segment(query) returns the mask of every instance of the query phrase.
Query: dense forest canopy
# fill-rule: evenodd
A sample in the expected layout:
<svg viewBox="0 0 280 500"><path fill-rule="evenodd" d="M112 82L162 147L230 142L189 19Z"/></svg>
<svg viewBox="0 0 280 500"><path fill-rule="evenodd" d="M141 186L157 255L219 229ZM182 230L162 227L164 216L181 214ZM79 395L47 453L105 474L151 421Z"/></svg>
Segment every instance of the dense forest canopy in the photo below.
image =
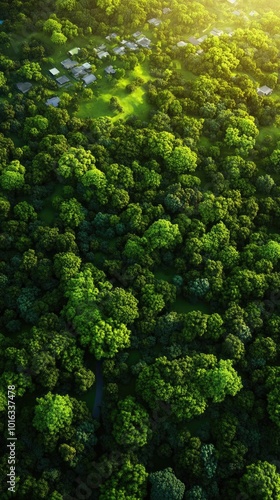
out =
<svg viewBox="0 0 280 500"><path fill-rule="evenodd" d="M280 499L280 359L279 340L280 318L280 56L280 17L277 0L163 0L28 0L0 1L0 296L1 384L0 388L1 434L1 498L68 500L92 499L109 500L215 500Z"/></svg>

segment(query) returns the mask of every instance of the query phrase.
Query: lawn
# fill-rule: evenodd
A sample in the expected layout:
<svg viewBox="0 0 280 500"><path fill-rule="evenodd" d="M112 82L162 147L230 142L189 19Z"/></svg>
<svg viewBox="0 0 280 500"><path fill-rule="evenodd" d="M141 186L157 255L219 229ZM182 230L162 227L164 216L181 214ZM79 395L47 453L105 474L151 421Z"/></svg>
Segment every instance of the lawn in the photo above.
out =
<svg viewBox="0 0 280 500"><path fill-rule="evenodd" d="M81 101L79 109L76 116L80 118L97 118L101 116L111 116L113 121L114 121L120 118L125 118L131 115L137 115L137 117L143 120L148 119L149 109L149 105L146 99L144 84L138 87L131 93L126 92L126 85L133 82L137 78L142 78L146 83L150 77L146 65L138 65L134 70L130 71L129 75L117 81L110 81L104 76L99 81L96 86L92 86L95 96L93 100L89 101ZM109 104L111 96L118 98L123 109L123 112L117 114L110 109Z"/></svg>

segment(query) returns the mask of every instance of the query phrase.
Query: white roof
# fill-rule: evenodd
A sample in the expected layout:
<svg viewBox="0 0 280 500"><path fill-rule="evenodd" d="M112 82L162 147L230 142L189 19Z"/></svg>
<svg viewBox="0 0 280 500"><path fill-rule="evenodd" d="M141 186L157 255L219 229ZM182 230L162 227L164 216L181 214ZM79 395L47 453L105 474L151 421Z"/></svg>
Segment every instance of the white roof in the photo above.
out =
<svg viewBox="0 0 280 500"><path fill-rule="evenodd" d="M90 69L91 68L91 64L87 62L86 62L82 64L82 67L85 69Z"/></svg>
<svg viewBox="0 0 280 500"><path fill-rule="evenodd" d="M59 70L57 68L53 68L48 71L54 76L58 74L59 74Z"/></svg>
<svg viewBox="0 0 280 500"><path fill-rule="evenodd" d="M273 89L265 85L257 89L258 93L264 94L267 95L272 93Z"/></svg>
<svg viewBox="0 0 280 500"><path fill-rule="evenodd" d="M183 41L179 41L177 44L178 47L183 47L187 45L187 43Z"/></svg>
<svg viewBox="0 0 280 500"><path fill-rule="evenodd" d="M97 55L99 59L101 59L110 55L109 54L107 51L100 51L102 52L98 52Z"/></svg>
<svg viewBox="0 0 280 500"><path fill-rule="evenodd" d="M114 53L117 54L123 54L125 51L125 47L121 46L123 47L115 47L113 50Z"/></svg>

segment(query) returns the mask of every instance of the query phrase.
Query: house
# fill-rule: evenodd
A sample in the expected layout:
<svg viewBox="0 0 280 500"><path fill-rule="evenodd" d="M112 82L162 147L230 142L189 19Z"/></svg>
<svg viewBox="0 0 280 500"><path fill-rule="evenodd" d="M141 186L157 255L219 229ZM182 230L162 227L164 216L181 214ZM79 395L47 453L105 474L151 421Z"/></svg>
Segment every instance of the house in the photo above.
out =
<svg viewBox="0 0 280 500"><path fill-rule="evenodd" d="M162 21L156 18L152 18L148 20L148 22L149 24L154 26L158 26L160 25Z"/></svg>
<svg viewBox="0 0 280 500"><path fill-rule="evenodd" d="M183 41L179 41L177 44L177 47L183 47L187 46L187 43Z"/></svg>
<svg viewBox="0 0 280 500"><path fill-rule="evenodd" d="M59 74L60 72L57 68L53 68L49 70L49 73L53 76L55 76Z"/></svg>
<svg viewBox="0 0 280 500"><path fill-rule="evenodd" d="M236 16L240 16L241 15L240 11L236 10L232 12L234 13L233 14Z"/></svg>
<svg viewBox="0 0 280 500"><path fill-rule="evenodd" d="M228 0L229 3L234 4L235 4L237 0Z"/></svg>
<svg viewBox="0 0 280 500"><path fill-rule="evenodd" d="M137 50L138 48L137 44L133 42L126 42L126 47L131 50Z"/></svg>
<svg viewBox="0 0 280 500"><path fill-rule="evenodd" d="M70 82L70 80L67 76L63 75L63 76L56 78L56 82L57 82L59 86L61 86L69 82Z"/></svg>
<svg viewBox="0 0 280 500"><path fill-rule="evenodd" d="M82 79L85 85L85 86L90 84L94 82L97 79L95 75L93 74L89 74L85 76Z"/></svg>
<svg viewBox="0 0 280 500"><path fill-rule="evenodd" d="M196 46L200 44L201 43L197 40L199 39L197 39L192 36L188 38L189 42Z"/></svg>
<svg viewBox="0 0 280 500"><path fill-rule="evenodd" d="M273 91L274 90L269 87L265 85L257 89L257 91L258 95L263 96L267 96L271 95L271 94Z"/></svg>
<svg viewBox="0 0 280 500"><path fill-rule="evenodd" d="M256 11L254 10L250 12L249 15L253 17L253 16L257 16L260 14Z"/></svg>
<svg viewBox="0 0 280 500"><path fill-rule="evenodd" d="M28 91L32 88L32 84L29 82L19 82L21 83L17 83L16 85L18 89L19 90L23 93L29 92Z"/></svg>
<svg viewBox="0 0 280 500"><path fill-rule="evenodd" d="M207 39L208 36L206 35L205 35L201 36L201 37L197 39L199 43L201 43L206 39Z"/></svg>
<svg viewBox="0 0 280 500"><path fill-rule="evenodd" d="M127 44L127 40L123 39L120 43L123 45Z"/></svg>
<svg viewBox="0 0 280 500"><path fill-rule="evenodd" d="M162 11L163 14L167 14L171 12L171 9L167 7L168 8L163 8Z"/></svg>
<svg viewBox="0 0 280 500"><path fill-rule="evenodd" d="M102 59L110 55L109 54L107 51L101 51L97 53L97 57L100 59Z"/></svg>
<svg viewBox="0 0 280 500"><path fill-rule="evenodd" d="M87 62L86 62L82 64L82 67L86 70L90 70L91 68L91 64Z"/></svg>
<svg viewBox="0 0 280 500"><path fill-rule="evenodd" d="M81 49L78 47L76 47L74 48L69 51L68 52L69 56L71 56L71 57L78 54Z"/></svg>
<svg viewBox="0 0 280 500"><path fill-rule="evenodd" d="M142 34L140 31L136 31L135 34L134 32L132 36L135 38L139 38Z"/></svg>
<svg viewBox="0 0 280 500"><path fill-rule="evenodd" d="M109 41L115 39L118 35L116 33L112 33L105 37L106 39L107 40Z"/></svg>
<svg viewBox="0 0 280 500"><path fill-rule="evenodd" d="M77 78L78 78L85 75L87 73L82 64L81 66L77 66L73 68L72 68L71 72L74 77Z"/></svg>
<svg viewBox="0 0 280 500"><path fill-rule="evenodd" d="M196 51L196 55L200 55L205 52L204 51L203 49L202 49L200 49Z"/></svg>
<svg viewBox="0 0 280 500"><path fill-rule="evenodd" d="M123 47L115 47L113 50L113 52L117 55L121 55L125 53L125 47L121 46Z"/></svg>
<svg viewBox="0 0 280 500"><path fill-rule="evenodd" d="M105 71L107 75L111 74L115 74L116 72L116 71L111 64L109 67L108 65L105 69Z"/></svg>
<svg viewBox="0 0 280 500"><path fill-rule="evenodd" d="M77 65L78 65L78 62L77 61L73 61L73 60L69 58L64 60L61 63L62 66L66 69L71 69Z"/></svg>
<svg viewBox="0 0 280 500"><path fill-rule="evenodd" d="M137 40L137 44L144 48L149 48L149 46L151 42L151 40L146 37L143 37Z"/></svg>
<svg viewBox="0 0 280 500"><path fill-rule="evenodd" d="M213 30L211 30L210 34L212 34L214 36L220 36L224 33L223 30L217 29L218 28L213 28Z"/></svg>
<svg viewBox="0 0 280 500"><path fill-rule="evenodd" d="M60 101L60 98L56 96L57 97L53 97L47 100L45 104L48 106L52 106L57 107Z"/></svg>
<svg viewBox="0 0 280 500"><path fill-rule="evenodd" d="M98 47L97 47L96 51L98 52L103 51L106 49L106 45L104 44L102 44Z"/></svg>

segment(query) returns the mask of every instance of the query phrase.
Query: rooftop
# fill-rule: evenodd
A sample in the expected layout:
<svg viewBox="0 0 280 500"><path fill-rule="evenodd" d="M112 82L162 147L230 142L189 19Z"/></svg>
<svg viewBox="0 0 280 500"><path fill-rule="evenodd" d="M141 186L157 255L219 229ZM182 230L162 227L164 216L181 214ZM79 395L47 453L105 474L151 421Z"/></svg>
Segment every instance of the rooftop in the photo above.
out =
<svg viewBox="0 0 280 500"><path fill-rule="evenodd" d="M127 48L131 49L129 50L134 50L138 49L138 47L136 43L132 42L126 42L126 44L125 44Z"/></svg>
<svg viewBox="0 0 280 500"><path fill-rule="evenodd" d="M82 64L82 66L85 70L89 70L91 68L91 64L87 62L86 62Z"/></svg>
<svg viewBox="0 0 280 500"><path fill-rule="evenodd" d="M110 65L105 68L105 72L108 74L115 74L116 72L116 70L112 67L114 66Z"/></svg>
<svg viewBox="0 0 280 500"><path fill-rule="evenodd" d="M217 29L218 28L213 28L213 30L211 30L210 34L212 34L214 36L219 36L223 34L223 30ZM200 40L199 38L198 40Z"/></svg>
<svg viewBox="0 0 280 500"><path fill-rule="evenodd" d="M86 74L86 71L82 64L81 66L77 66L73 68L72 69L71 71L74 77L80 77Z"/></svg>
<svg viewBox="0 0 280 500"><path fill-rule="evenodd" d="M56 82L60 85L64 85L64 84L69 82L70 80L67 76L63 75L63 76L56 78Z"/></svg>
<svg viewBox="0 0 280 500"><path fill-rule="evenodd" d="M78 65L77 61L73 61L72 59L68 58L64 60L61 63L62 66L66 69L70 69L76 66L77 65Z"/></svg>
<svg viewBox="0 0 280 500"><path fill-rule="evenodd" d="M197 45L201 44L200 43L195 37L192 36L188 38L189 42L196 46Z"/></svg>
<svg viewBox="0 0 280 500"><path fill-rule="evenodd" d="M79 47L76 47L68 51L68 53L70 56L77 55L79 53L80 49Z"/></svg>
<svg viewBox="0 0 280 500"><path fill-rule="evenodd" d="M55 76L60 73L58 69L57 68L53 68L48 71L52 74L51 75Z"/></svg>
<svg viewBox="0 0 280 500"><path fill-rule="evenodd" d="M95 75L94 74L90 74L85 76L81 79L84 81L85 85L87 85L94 82L97 79Z"/></svg>
<svg viewBox="0 0 280 500"><path fill-rule="evenodd" d="M171 12L171 9L167 7L168 8L163 8L162 11L163 14L167 14Z"/></svg>
<svg viewBox="0 0 280 500"><path fill-rule="evenodd" d="M16 84L16 85L18 89L19 90L23 93L25 93L29 91L32 87L32 84L29 82L20 82Z"/></svg>
<svg viewBox="0 0 280 500"><path fill-rule="evenodd" d="M177 44L177 47L183 47L187 45L187 43L183 41L179 41Z"/></svg>
<svg viewBox="0 0 280 500"><path fill-rule="evenodd" d="M145 48L149 48L149 46L151 42L151 40L146 37L143 37L137 40L137 44Z"/></svg>
<svg viewBox="0 0 280 500"><path fill-rule="evenodd" d="M98 58L101 59L110 55L109 54L107 51L101 51L97 53Z"/></svg>
<svg viewBox="0 0 280 500"><path fill-rule="evenodd" d="M60 101L60 98L56 96L57 97L53 97L47 100L45 104L48 106L52 106L57 107Z"/></svg>
<svg viewBox="0 0 280 500"><path fill-rule="evenodd" d="M156 26L160 25L162 21L160 19L154 18L152 18L148 20L148 23L154 26Z"/></svg>
<svg viewBox="0 0 280 500"><path fill-rule="evenodd" d="M271 94L273 91L273 89L265 85L257 89L257 93L260 95L266 95L266 96Z"/></svg>
<svg viewBox="0 0 280 500"><path fill-rule="evenodd" d="M132 36L135 38L137 38L141 36L142 34L140 31L136 31L135 34L134 32Z"/></svg>
<svg viewBox="0 0 280 500"><path fill-rule="evenodd" d="M113 50L114 53L118 55L124 54L125 50L125 47L121 46L123 47L115 47Z"/></svg>

